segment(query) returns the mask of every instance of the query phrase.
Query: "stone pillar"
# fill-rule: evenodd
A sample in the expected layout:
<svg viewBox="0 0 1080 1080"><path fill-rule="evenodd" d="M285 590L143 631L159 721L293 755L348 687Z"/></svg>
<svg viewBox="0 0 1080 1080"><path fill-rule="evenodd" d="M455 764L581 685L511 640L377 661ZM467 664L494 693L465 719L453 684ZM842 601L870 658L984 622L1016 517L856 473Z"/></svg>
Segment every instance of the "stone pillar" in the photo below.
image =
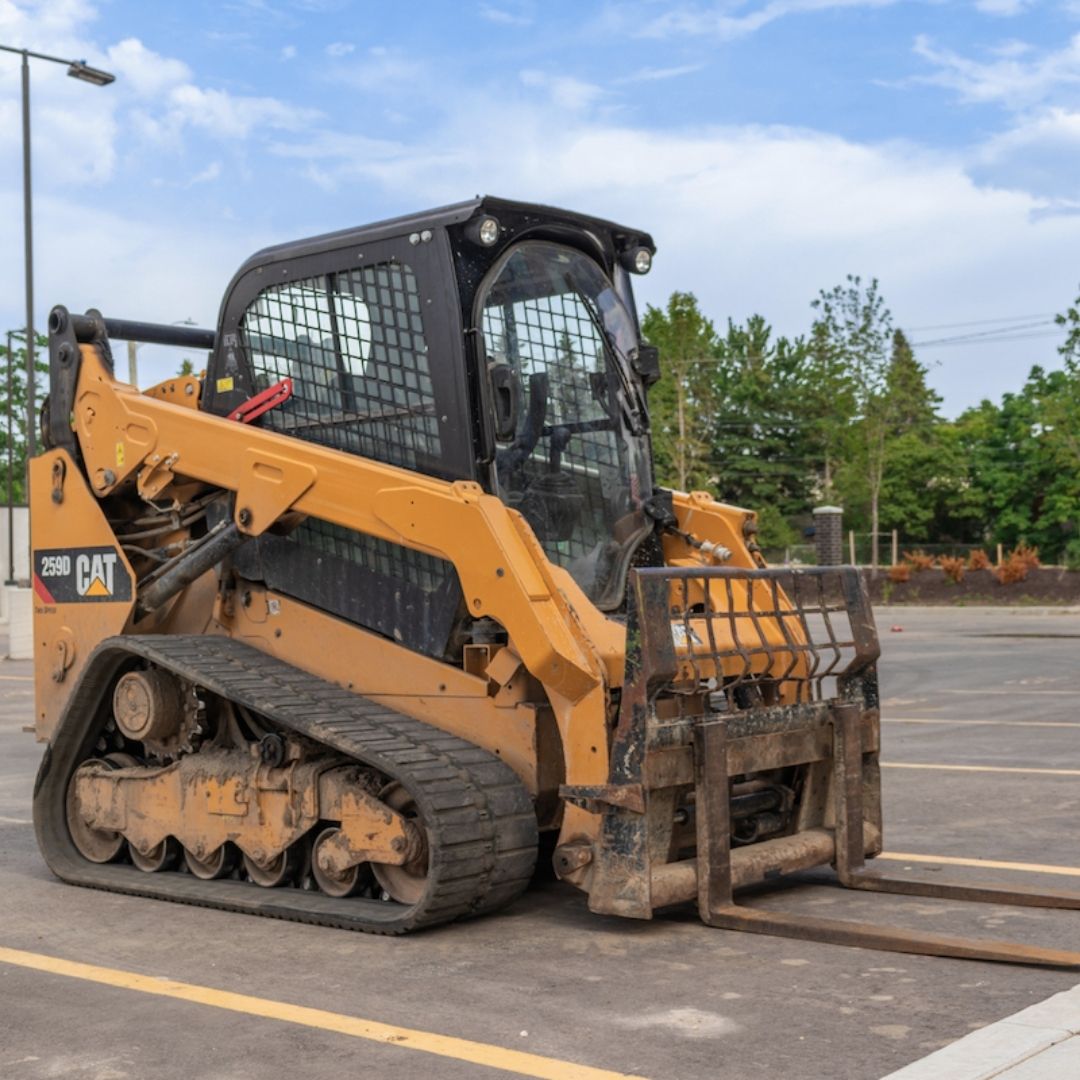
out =
<svg viewBox="0 0 1080 1080"><path fill-rule="evenodd" d="M818 565L827 566L841 565L844 561L843 542L842 508L834 506L821 506L813 510L815 526L815 545Z"/></svg>

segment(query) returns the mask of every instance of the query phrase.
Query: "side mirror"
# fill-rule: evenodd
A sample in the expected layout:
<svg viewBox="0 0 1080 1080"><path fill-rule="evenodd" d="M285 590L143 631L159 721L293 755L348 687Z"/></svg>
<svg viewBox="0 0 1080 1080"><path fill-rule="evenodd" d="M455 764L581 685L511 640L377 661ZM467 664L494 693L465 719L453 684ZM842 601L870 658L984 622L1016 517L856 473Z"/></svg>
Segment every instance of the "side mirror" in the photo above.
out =
<svg viewBox="0 0 1080 1080"><path fill-rule="evenodd" d="M510 442L515 436L517 431L521 400L521 389L520 382L513 368L508 364L495 364L490 367L490 377L494 410L494 428L496 439L501 442Z"/></svg>
<svg viewBox="0 0 1080 1080"><path fill-rule="evenodd" d="M659 349L655 345L641 344L633 358L633 366L647 388L657 382L660 377Z"/></svg>

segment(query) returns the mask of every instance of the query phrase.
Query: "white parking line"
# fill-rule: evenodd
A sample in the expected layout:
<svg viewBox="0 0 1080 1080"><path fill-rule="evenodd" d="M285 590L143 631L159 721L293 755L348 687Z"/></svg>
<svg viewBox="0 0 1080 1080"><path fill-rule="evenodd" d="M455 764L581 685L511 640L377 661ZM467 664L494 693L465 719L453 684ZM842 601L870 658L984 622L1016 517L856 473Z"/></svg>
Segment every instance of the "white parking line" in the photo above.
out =
<svg viewBox="0 0 1080 1080"><path fill-rule="evenodd" d="M933 763L893 762L881 762L881 768L892 768L971 772L1048 775L1061 776L1080 776L1080 769L1053 769L1033 767L977 765Z"/></svg>
<svg viewBox="0 0 1080 1080"><path fill-rule="evenodd" d="M882 723L913 724L966 725L1033 727L1066 728L1080 728L1080 722L1052 721L998 720L949 719L893 717L882 717Z"/></svg>

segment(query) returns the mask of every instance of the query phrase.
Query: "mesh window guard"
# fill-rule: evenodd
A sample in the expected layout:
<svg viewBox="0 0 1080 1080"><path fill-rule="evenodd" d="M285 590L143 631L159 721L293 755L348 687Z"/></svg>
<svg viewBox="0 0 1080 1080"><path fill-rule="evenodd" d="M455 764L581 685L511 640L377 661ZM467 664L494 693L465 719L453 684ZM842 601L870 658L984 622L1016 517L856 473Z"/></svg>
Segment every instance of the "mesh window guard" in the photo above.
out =
<svg viewBox="0 0 1080 1080"><path fill-rule="evenodd" d="M310 549L364 566L390 579L405 578L426 593L431 593L442 587L448 575L454 573L453 567L444 561L428 554L408 548L319 519L308 517L290 534L290 538Z"/></svg>
<svg viewBox="0 0 1080 1080"><path fill-rule="evenodd" d="M264 416L262 424L277 432L384 463L428 473L436 472L442 451L417 279L408 265L386 262L267 287L249 307L241 323L241 341L254 377L254 393L287 377L293 380L293 397ZM442 655L457 602L456 572L451 562L310 516L287 535L288 550L273 542L262 545L265 570L283 592L332 611L433 655ZM294 562L297 549L306 553L302 568ZM327 581L336 582L334 596L327 593Z"/></svg>
<svg viewBox="0 0 1080 1080"><path fill-rule="evenodd" d="M613 385L617 377L611 369L601 331L584 298L570 291L519 299L508 290L493 290L483 311L483 333L490 362L512 366L521 385L522 416L529 414L532 396L542 394L543 427L530 452L504 450L498 455L499 482L506 501L524 514L552 560L569 569L588 594L596 596L607 586L619 548L618 521L630 511L626 451L613 414L618 415Z"/></svg>
<svg viewBox="0 0 1080 1080"><path fill-rule="evenodd" d="M405 264L382 263L269 287L249 306L241 325L241 340L254 375L256 392L288 377L293 380L293 397L281 407L266 414L265 426L332 448L419 471L439 460L441 449L418 286L414 272Z"/></svg>

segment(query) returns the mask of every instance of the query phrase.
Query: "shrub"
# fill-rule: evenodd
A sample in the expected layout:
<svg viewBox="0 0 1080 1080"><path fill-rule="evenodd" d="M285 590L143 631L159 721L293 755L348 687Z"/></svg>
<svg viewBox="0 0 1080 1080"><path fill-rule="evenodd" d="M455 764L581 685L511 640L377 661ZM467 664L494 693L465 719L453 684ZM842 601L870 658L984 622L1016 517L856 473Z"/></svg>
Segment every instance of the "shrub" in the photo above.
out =
<svg viewBox="0 0 1080 1080"><path fill-rule="evenodd" d="M1074 538L1068 542L1064 549L1063 558L1064 564L1069 571L1080 571L1080 538Z"/></svg>
<svg viewBox="0 0 1080 1080"><path fill-rule="evenodd" d="M942 556L939 560L939 565L943 572L946 578L954 583L959 584L963 579L965 571L965 560L961 557Z"/></svg>
<svg viewBox="0 0 1080 1080"><path fill-rule="evenodd" d="M888 575L890 582L897 584L909 582L911 574L911 566L905 563L901 563L893 565L889 568Z"/></svg>
<svg viewBox="0 0 1080 1080"><path fill-rule="evenodd" d="M920 550L912 552L905 552L903 556L905 562L910 565L915 572L921 572L934 568L936 561L935 557Z"/></svg>
<svg viewBox="0 0 1080 1080"><path fill-rule="evenodd" d="M1030 567L1023 559L1016 557L1016 553L1012 552L1004 561L995 568L993 572L996 579L1003 585L1007 585L1024 581L1028 575Z"/></svg>
<svg viewBox="0 0 1080 1080"><path fill-rule="evenodd" d="M1026 568L1031 569L1040 567L1039 555L1038 548L1027 545L1025 542L1020 542L1013 550L1010 554L1009 558L1014 559L1023 564Z"/></svg>
<svg viewBox="0 0 1080 1080"><path fill-rule="evenodd" d="M984 570L990 568L991 564L990 556L982 549L975 549L970 552L968 563L968 568L973 571Z"/></svg>

